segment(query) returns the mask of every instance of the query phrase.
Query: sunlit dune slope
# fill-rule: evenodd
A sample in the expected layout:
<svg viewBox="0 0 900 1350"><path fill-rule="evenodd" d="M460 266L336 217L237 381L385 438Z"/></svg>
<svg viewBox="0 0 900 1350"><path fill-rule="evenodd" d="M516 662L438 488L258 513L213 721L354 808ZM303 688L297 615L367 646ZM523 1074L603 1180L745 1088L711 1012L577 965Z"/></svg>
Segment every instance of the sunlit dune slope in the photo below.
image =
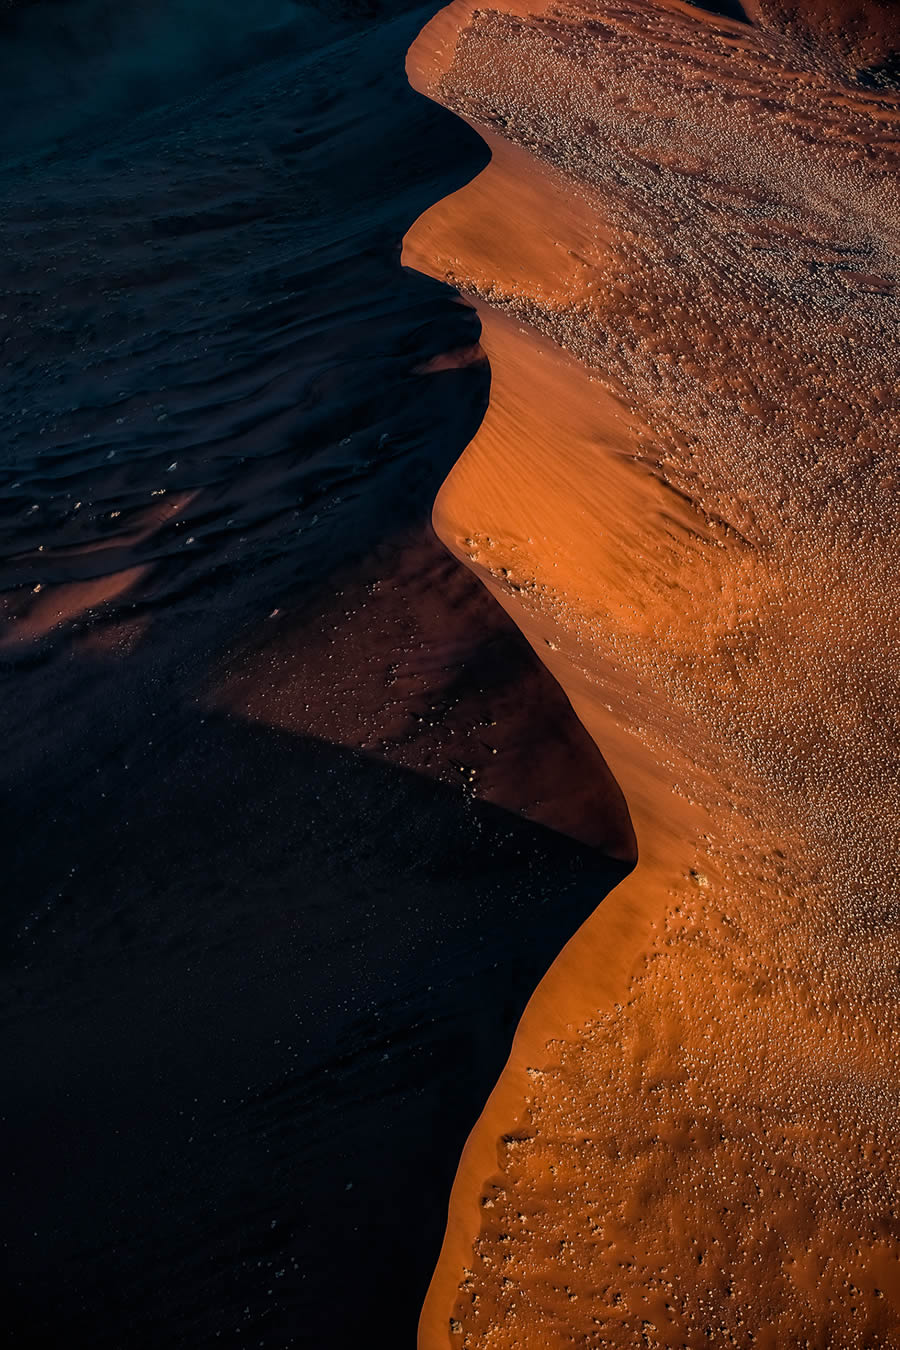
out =
<svg viewBox="0 0 900 1350"><path fill-rule="evenodd" d="M420 1345L546 1350L558 1346L894 1346L900 1336L900 1233L896 1216L898 1093L898 652L898 300L900 104L886 89L862 89L777 35L679 3L602 3L554 8L519 0L488 10L457 0L425 29L409 56L412 83L470 121L491 145L493 162L477 180L427 213L406 238L405 261L455 284L479 307L492 374L491 406L481 430L446 482L434 510L440 536L484 581L559 680L623 789L637 836L640 864L569 945L532 1000L506 1070L469 1142L455 1183L444 1250L422 1318Z"/></svg>

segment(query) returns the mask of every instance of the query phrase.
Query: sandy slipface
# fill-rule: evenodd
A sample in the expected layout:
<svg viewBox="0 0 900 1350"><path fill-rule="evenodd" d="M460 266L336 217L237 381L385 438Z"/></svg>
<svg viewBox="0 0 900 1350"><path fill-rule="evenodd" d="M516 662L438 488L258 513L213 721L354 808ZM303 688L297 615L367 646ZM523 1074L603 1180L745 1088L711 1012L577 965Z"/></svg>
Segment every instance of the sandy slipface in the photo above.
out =
<svg viewBox="0 0 900 1350"><path fill-rule="evenodd" d="M559 680L623 789L637 836L640 864L569 945L529 1005L509 1065L468 1144L455 1185L447 1237L421 1324L422 1346L893 1345L900 1333L900 1243L896 1217L898 1096L897 733L896 475L900 108L894 96L840 79L787 39L674 3L475 7L459 0L426 27L409 57L412 82L470 121L488 140L494 159L478 180L422 217L406 240L406 261L460 287L479 307L492 374L491 406L480 432L445 484L434 511L440 536L482 578Z"/></svg>
<svg viewBox="0 0 900 1350"><path fill-rule="evenodd" d="M190 75L191 101L113 117L119 89L133 90L132 48L102 43L104 125L86 130L79 78L66 101L50 98L28 43L2 49L69 133L65 148L18 145L2 170L4 399L0 403L0 684L4 964L0 978L3 1072L5 1330L12 1344L98 1349L259 1345L410 1346L440 1247L450 1183L469 1129L502 1068L522 1007L559 949L629 868L635 843L620 791L559 686L475 576L438 542L429 523L435 495L483 418L489 382L477 317L453 292L400 266L398 242L418 214L485 167L484 145L458 118L410 91L402 64L422 17L390 18L391 5L337 24L333 6L301 13L274 61L242 47L240 70L226 80ZM97 36L80 3L63 6L79 34ZM66 49L43 30L33 9L40 48ZM28 112L1 78L2 100ZM152 29L167 56L169 23Z"/></svg>
<svg viewBox="0 0 900 1350"><path fill-rule="evenodd" d="M372 1345L384 1323L382 1291L394 1281L389 1335L409 1346L440 1246L447 1193L465 1136L502 1066L521 1007L560 946L624 872L595 847L610 821L602 757L547 672L477 580L438 544L428 522L437 490L482 419L489 372L469 359L479 323L450 291L400 268L396 245L418 213L484 167L484 148L460 121L409 90L402 61L421 20L362 17L344 41L322 12L309 45L302 15L278 62L242 57L234 78L194 82L188 107L142 107L139 121L107 115L98 136L73 129L64 151L19 146L0 172L4 239L0 603L3 1025L4 1329L11 1344L107 1350L259 1344ZM33 47L2 48L52 114L68 115L37 78ZM134 68L102 43L111 100ZM553 743L564 794L550 794L540 743ZM428 1220L412 1226L403 1199L411 1180ZM78 4L64 7L86 43L97 36Z"/></svg>

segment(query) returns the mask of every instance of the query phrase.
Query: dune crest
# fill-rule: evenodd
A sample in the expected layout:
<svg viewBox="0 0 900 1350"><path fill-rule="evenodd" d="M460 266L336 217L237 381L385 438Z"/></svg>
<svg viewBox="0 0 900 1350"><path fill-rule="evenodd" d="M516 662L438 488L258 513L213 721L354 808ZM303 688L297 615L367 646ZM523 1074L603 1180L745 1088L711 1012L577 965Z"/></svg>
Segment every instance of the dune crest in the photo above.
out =
<svg viewBox="0 0 900 1350"><path fill-rule="evenodd" d="M562 685L623 790L638 841L639 865L567 947L528 1005L507 1068L468 1143L455 1183L445 1246L422 1317L419 1345L547 1350L561 1345L895 1345L900 1327L900 1235L895 1214L900 1065L896 1035L900 957L896 878L899 619L894 591L900 521L894 355L898 330L900 105L889 91L860 89L777 35L674 1L564 5L508 0L490 11L456 0L423 31L408 57L412 84L463 117L489 142L493 162L478 179L425 214L405 239L405 261L455 285L478 306L492 370L492 402L481 430L442 488L433 517L442 540L483 579Z"/></svg>

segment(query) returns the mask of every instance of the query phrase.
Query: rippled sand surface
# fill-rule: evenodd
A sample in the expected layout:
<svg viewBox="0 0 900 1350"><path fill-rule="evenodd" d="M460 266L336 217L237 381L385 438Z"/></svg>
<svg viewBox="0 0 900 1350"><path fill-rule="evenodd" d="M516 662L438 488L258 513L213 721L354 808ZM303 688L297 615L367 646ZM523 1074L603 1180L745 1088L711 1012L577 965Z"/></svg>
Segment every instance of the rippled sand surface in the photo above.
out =
<svg viewBox="0 0 900 1350"><path fill-rule="evenodd" d="M889 84L859 81L827 45L672 3L506 4L480 9L458 0L426 27L410 54L411 79L486 137L493 160L481 177L422 217L406 240L406 259L457 286L478 305L493 377L485 424L441 491L434 516L442 538L487 584L561 683L622 787L638 841L638 866L570 944L529 1005L508 1066L462 1156L443 1255L422 1320L423 1346L891 1346L900 1334L900 1233L897 1228L898 1020L897 753L898 326L900 105Z"/></svg>

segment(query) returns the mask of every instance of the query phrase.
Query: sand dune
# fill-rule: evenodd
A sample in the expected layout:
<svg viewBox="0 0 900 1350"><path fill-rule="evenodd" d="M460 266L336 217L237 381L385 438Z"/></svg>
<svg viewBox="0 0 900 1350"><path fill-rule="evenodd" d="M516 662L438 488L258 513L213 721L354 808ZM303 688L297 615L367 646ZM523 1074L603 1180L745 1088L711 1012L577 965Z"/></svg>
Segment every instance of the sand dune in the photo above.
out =
<svg viewBox="0 0 900 1350"><path fill-rule="evenodd" d="M900 105L886 89L866 89L793 38L682 4L645 1L553 7L521 0L487 10L456 0L423 31L408 57L412 83L469 121L489 143L493 161L477 180L424 215L406 238L405 261L455 285L478 306L493 380L488 416L439 495L434 520L445 543L482 578L559 680L622 787L637 837L639 865L569 945L530 1003L506 1069L462 1156L444 1249L419 1329L421 1346L718 1345L890 1346L900 1333L900 1234L896 1226L898 1086L897 675L900 629L894 586L900 506L896 488Z"/></svg>
<svg viewBox="0 0 900 1350"><path fill-rule="evenodd" d="M280 34L277 61L244 49L238 72L178 86L183 102L123 112L117 100L135 65L112 52L102 131L77 130L79 72L71 107L45 99L69 130L67 144L22 145L0 166L3 360L0 593L0 843L3 859L2 1094L4 1332L12 1345L92 1350L410 1344L442 1238L446 1200L464 1138L500 1071L524 1003L559 948L628 869L595 846L632 845L620 792L559 687L478 581L437 542L429 522L436 493L483 417L490 374L477 350L478 318L449 289L400 268L398 242L417 214L483 168L484 146L458 119L409 90L402 59L423 19L386 8L333 26L321 17ZM5 61L35 75L31 49L4 48Z"/></svg>
<svg viewBox="0 0 900 1350"><path fill-rule="evenodd" d="M898 1343L896 929L896 331L900 126L890 9L760 1L452 4L419 37L405 82L402 59L427 15L398 2L42 0L1 8L3 461L0 467L3 972L4 1329L16 1344L91 1348L410 1345L444 1230L444 1204L471 1123L497 1084L460 1161L442 1256L421 1321L422 1346L891 1345Z"/></svg>

